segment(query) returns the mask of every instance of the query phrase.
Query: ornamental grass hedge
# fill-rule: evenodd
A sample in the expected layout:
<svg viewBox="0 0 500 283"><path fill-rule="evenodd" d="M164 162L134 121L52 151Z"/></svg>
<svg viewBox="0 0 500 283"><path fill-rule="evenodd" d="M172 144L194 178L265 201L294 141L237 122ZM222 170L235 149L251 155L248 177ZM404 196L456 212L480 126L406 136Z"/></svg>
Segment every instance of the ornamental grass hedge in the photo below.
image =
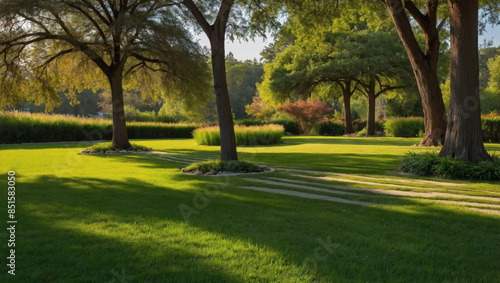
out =
<svg viewBox="0 0 500 283"><path fill-rule="evenodd" d="M276 144L280 143L285 131L283 126L271 124L270 125L256 126L247 126L235 125L235 136L237 145L263 145ZM193 136L199 145L206 145L213 146L220 145L220 134L218 125L213 127L208 127L196 129L193 133Z"/></svg>
<svg viewBox="0 0 500 283"><path fill-rule="evenodd" d="M33 114L22 112L0 112L0 143L4 144L19 143L52 142L75 141L98 140L111 140L112 136L112 121L103 119L91 118L83 118L65 115ZM196 124L180 124L164 123L142 122L132 122L127 124L127 131L130 139L148 139L171 138L191 138L194 130L201 126Z"/></svg>

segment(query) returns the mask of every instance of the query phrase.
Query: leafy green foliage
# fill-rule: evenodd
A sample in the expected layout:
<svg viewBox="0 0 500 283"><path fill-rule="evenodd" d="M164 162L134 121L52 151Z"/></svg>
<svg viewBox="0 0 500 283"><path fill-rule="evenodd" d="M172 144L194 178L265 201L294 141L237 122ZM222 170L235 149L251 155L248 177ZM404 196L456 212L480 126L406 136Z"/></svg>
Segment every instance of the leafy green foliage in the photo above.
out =
<svg viewBox="0 0 500 283"><path fill-rule="evenodd" d="M72 116L60 115L34 114L15 112L0 112L0 143L21 143L75 141L106 140L110 140L112 136L112 122L108 120L89 118L77 118ZM140 139L159 138L192 138L192 131L201 126L194 124L176 124L154 123L128 123L127 127L127 131L130 138Z"/></svg>
<svg viewBox="0 0 500 283"><path fill-rule="evenodd" d="M204 174L210 172L225 172L246 173L250 173L261 172L264 170L257 165L253 163L245 161L231 160L233 161L208 160L210 161L205 161L192 164L182 170L184 172L189 172L193 173L196 172L200 172Z"/></svg>
<svg viewBox="0 0 500 283"><path fill-rule="evenodd" d="M413 96L413 93L407 92L402 98L401 96L389 97L386 101L385 109L387 117L404 117L419 116L423 116L423 110L422 101L417 91Z"/></svg>
<svg viewBox="0 0 500 283"><path fill-rule="evenodd" d="M252 103L248 105L245 106L245 111L247 115L255 118L259 120L270 120L273 115L275 111L275 109L267 104L267 103L263 101L260 95L257 95L252 98Z"/></svg>
<svg viewBox="0 0 500 283"><path fill-rule="evenodd" d="M344 135L345 131L345 126L344 122L340 119L332 119L325 122L321 122L320 125L319 134L325 136L340 136ZM366 135L366 120L354 119L352 123L354 129L357 130L356 135L358 137ZM381 132L382 134L385 130L385 120L383 121L375 121L375 128L376 132Z"/></svg>
<svg viewBox="0 0 500 283"><path fill-rule="evenodd" d="M483 141L490 142L500 142L500 114L499 116L496 112L489 115L483 115L482 119L481 120L482 123Z"/></svg>
<svg viewBox="0 0 500 283"><path fill-rule="evenodd" d="M284 134L284 128L280 125L265 125L263 126L235 126L235 136L237 145L266 145L279 143ZM193 136L199 145L207 145L211 146L216 145L220 145L220 132L219 127L208 127L196 129L193 133Z"/></svg>
<svg viewBox="0 0 500 283"><path fill-rule="evenodd" d="M345 126L343 122L332 121L328 121L326 122L320 123L320 135L327 136L340 136L344 135L345 130Z"/></svg>
<svg viewBox="0 0 500 283"><path fill-rule="evenodd" d="M396 137L418 137L422 135L425 131L423 118L417 117L408 117L404 118L394 118L388 119L385 123L385 131L386 135Z"/></svg>
<svg viewBox="0 0 500 283"><path fill-rule="evenodd" d="M494 156L484 161L477 163L467 162L457 159L452 158L448 156L444 157L439 157L437 153L433 152L428 152L421 154L417 154L413 152L409 152L402 158L401 165L401 171L424 176L436 176L453 179L476 180L496 181L500 180L500 158Z"/></svg>
<svg viewBox="0 0 500 283"><path fill-rule="evenodd" d="M130 150L135 150L148 151L152 150L152 149L145 146L139 145L132 143L131 144L130 148L121 148L114 146L113 146L111 142L103 142L105 143L100 143L92 145L91 147L87 148L87 150L89 150L93 153L104 151L103 152L109 151Z"/></svg>
<svg viewBox="0 0 500 283"><path fill-rule="evenodd" d="M0 70L7 75L0 82L0 89L7 94L0 99L0 106L14 105L16 101L15 96L19 96L21 101L46 102L47 111L60 103L58 92L64 92L73 103L78 103L75 93L86 89L101 90L111 93L111 76L116 77L124 90L139 90L142 95L157 99L159 92L165 96L182 96L187 100L208 97L210 85L207 79L209 72L207 59L180 20L173 15L167 5L158 5L157 1L124 2L120 5L101 5L93 1L46 1L38 0L26 2L9 0L0 2L0 20L3 26L0 38L0 49L2 56L0 63Z"/></svg>
<svg viewBox="0 0 500 283"><path fill-rule="evenodd" d="M231 53L226 58L226 69L228 88L229 96L235 119L241 119L247 117L245 106L251 104L253 98L257 92L256 84L262 82L263 69L263 65L255 60L253 61L248 60L244 61L240 61L234 58Z"/></svg>

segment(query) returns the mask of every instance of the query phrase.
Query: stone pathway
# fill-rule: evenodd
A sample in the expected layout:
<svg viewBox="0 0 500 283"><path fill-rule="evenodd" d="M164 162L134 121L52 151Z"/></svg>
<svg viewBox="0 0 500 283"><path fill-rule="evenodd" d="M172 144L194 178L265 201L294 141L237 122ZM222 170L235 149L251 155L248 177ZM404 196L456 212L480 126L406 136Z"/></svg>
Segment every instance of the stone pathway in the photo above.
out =
<svg viewBox="0 0 500 283"><path fill-rule="evenodd" d="M257 175L250 177L246 177L242 179L252 185L236 186L241 189L312 199L355 205L386 205L387 197L392 198L396 197L410 200L414 199L422 201L461 206L466 209L500 216L500 192L488 192L487 196L474 195L475 192L467 189L467 184L446 181L412 180L390 177L372 177L350 174L310 170L281 168L276 168L277 172L287 173L290 178L276 177L265 175ZM152 158L180 164L184 166L196 162L218 158L214 156L204 156L176 153L156 152L146 152ZM370 187L367 188L345 185L350 183Z"/></svg>

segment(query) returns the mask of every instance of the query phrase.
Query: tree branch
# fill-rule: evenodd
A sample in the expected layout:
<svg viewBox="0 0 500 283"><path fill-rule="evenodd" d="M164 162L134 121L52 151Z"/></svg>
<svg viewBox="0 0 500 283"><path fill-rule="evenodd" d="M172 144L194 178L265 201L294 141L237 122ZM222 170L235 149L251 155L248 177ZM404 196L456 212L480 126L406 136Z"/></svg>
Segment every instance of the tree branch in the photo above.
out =
<svg viewBox="0 0 500 283"><path fill-rule="evenodd" d="M442 21L438 24L437 29L438 34L444 26L448 19L446 16L445 18L441 20Z"/></svg>
<svg viewBox="0 0 500 283"><path fill-rule="evenodd" d="M414 18L424 31L426 33L428 33L431 27L429 25L429 18L420 11L411 0L405 0L405 7L412 17ZM431 3L427 3L428 6Z"/></svg>
<svg viewBox="0 0 500 283"><path fill-rule="evenodd" d="M66 4L80 12L91 21L92 24L94 25L104 42L107 42L108 39L107 39L105 34L101 27L93 17L80 7L76 5L69 3Z"/></svg>
<svg viewBox="0 0 500 283"><path fill-rule="evenodd" d="M233 5L234 5L234 0L223 0L219 9L219 11L215 22L213 26L214 26L214 30L218 31L218 35L225 35L226 27L227 23L229 19L229 14Z"/></svg>
<svg viewBox="0 0 500 283"><path fill-rule="evenodd" d="M212 26L209 24L204 16L193 1L191 0L183 0L182 3L186 6L200 26L203 29L206 34L208 38L212 38Z"/></svg>

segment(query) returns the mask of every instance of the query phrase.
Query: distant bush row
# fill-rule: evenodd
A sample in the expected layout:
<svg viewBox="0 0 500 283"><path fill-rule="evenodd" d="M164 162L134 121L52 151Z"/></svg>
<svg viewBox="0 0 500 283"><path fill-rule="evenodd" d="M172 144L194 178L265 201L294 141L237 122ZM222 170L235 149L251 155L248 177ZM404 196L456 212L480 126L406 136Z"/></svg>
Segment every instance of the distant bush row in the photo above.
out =
<svg viewBox="0 0 500 283"><path fill-rule="evenodd" d="M235 137L237 145L260 145L279 144L284 134L284 127L280 125L271 125L255 126L249 126L235 125ZM199 145L207 145L211 146L220 145L220 137L219 126L214 127L200 128L193 131L193 136Z"/></svg>
<svg viewBox="0 0 500 283"><path fill-rule="evenodd" d="M298 123L292 120L284 119L277 120L273 120L270 122L265 122L260 120L250 119L243 119L241 120L236 120L234 121L235 125L250 126L261 126L271 124L279 125L283 126L285 133L289 135L299 135L300 133L299 127Z"/></svg>
<svg viewBox="0 0 500 283"><path fill-rule="evenodd" d="M19 143L73 141L92 140L110 140L112 136L112 124L110 120L90 118L79 118L71 116L61 115L34 114L19 112L0 112L0 143ZM183 124L140 122L128 122L127 126L129 138L136 139L181 138L191 138L193 131L202 125L196 124ZM418 137L424 135L424 125L423 118L418 117L394 118L383 121L376 121L376 132L384 132L387 136L402 137ZM482 124L483 138L485 142L500 142L500 115L485 115L481 118ZM328 121L320 123L312 129L314 133L325 136L343 136L345 127L342 121ZM282 126L287 135L299 135L299 127L297 123L291 120L276 120L271 123ZM270 124L262 121L246 119L234 121L236 125L251 126L261 126ZM355 131L360 131L366 127L366 121L357 119L353 121L353 127Z"/></svg>
<svg viewBox="0 0 500 283"><path fill-rule="evenodd" d="M382 121L377 121L375 127L377 132L384 132L386 136L399 137L423 137L425 130L423 117L408 117L406 118L393 118ZM496 115L490 115L481 117L483 136L483 140L486 142L500 142L500 116ZM344 134L345 127L343 123L339 121L330 121L326 122L319 123L319 134L325 136L340 136ZM360 131L366 127L366 121L360 120L355 120L353 123L353 127L355 131Z"/></svg>
<svg viewBox="0 0 500 283"><path fill-rule="evenodd" d="M158 115L153 111L141 111L130 106L124 106L125 116L127 122L148 122L175 123L180 122L174 117L170 116L159 113ZM107 113L103 115L103 118L108 119L112 119L112 113Z"/></svg>
<svg viewBox="0 0 500 283"><path fill-rule="evenodd" d="M48 142L98 140L111 140L112 136L112 122L108 120L89 118L79 118L71 116L61 115L34 114L18 112L0 112L0 143L4 144L9 143L23 143ZM178 124L156 123L133 123L127 123L128 135L130 139L184 138L191 138L194 130L201 126L196 124Z"/></svg>

